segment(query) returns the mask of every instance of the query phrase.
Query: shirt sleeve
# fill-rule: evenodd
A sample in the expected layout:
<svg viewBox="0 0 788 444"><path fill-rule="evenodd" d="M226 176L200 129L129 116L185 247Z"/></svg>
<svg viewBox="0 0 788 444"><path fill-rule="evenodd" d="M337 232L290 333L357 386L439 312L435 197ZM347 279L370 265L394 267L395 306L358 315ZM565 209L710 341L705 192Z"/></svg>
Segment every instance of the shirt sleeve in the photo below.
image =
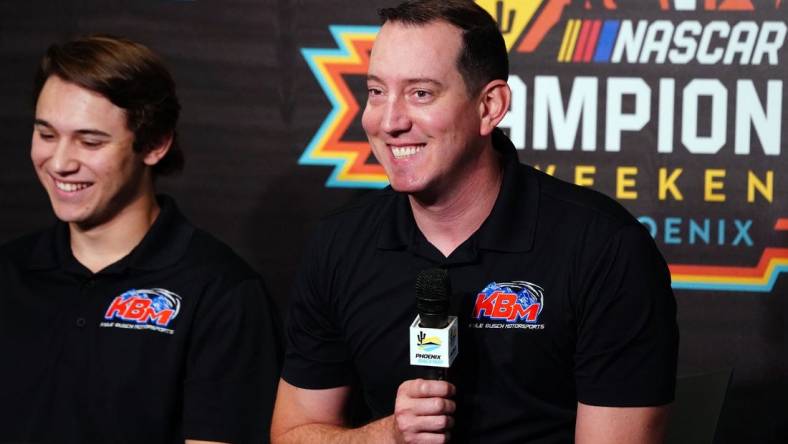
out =
<svg viewBox="0 0 788 444"><path fill-rule="evenodd" d="M587 405L629 407L662 405L672 402L674 397L678 342L678 329L676 321L676 302L670 286L670 275L666 264L652 239L642 226L633 224L622 228L603 246L602 251L583 262L593 264L585 275L582 295L577 307L577 345L575 357L575 372L578 400Z"/></svg>
<svg viewBox="0 0 788 444"><path fill-rule="evenodd" d="M289 311L286 328L286 350L282 378L294 386L307 389L323 389L350 385L352 381L353 366L342 329L335 320L336 316L334 303L336 296L332 291L332 281L336 273L336 267L328 257L331 250L330 243L318 231L310 241L294 285L291 305Z"/></svg>
<svg viewBox="0 0 788 444"><path fill-rule="evenodd" d="M270 422L281 360L279 325L275 311L260 279L256 278L242 281L228 290L203 297L195 317L187 353L184 387L184 438L237 443L268 442Z"/></svg>

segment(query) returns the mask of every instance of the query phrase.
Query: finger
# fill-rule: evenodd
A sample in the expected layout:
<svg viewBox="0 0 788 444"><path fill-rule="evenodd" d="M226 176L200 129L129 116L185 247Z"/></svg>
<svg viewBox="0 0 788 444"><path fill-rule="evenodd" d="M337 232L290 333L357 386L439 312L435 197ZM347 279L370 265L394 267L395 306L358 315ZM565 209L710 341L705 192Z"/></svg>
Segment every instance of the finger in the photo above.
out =
<svg viewBox="0 0 788 444"><path fill-rule="evenodd" d="M451 415L456 409L456 404L453 400L444 398L413 398L402 404L401 407L411 413L418 416L445 415Z"/></svg>
<svg viewBox="0 0 788 444"><path fill-rule="evenodd" d="M413 439L408 442L412 442L422 444L444 444L449 442L449 437L447 433L418 433L413 436Z"/></svg>
<svg viewBox="0 0 788 444"><path fill-rule="evenodd" d="M412 398L448 397L454 396L456 389L454 385L446 381L437 381L431 380L418 379L404 382L400 387L400 391Z"/></svg>
<svg viewBox="0 0 788 444"><path fill-rule="evenodd" d="M403 416L397 417L397 425L400 431L404 434L409 434L426 432L441 433L445 433L453 427L455 421L452 417L445 415L436 415L432 416Z"/></svg>

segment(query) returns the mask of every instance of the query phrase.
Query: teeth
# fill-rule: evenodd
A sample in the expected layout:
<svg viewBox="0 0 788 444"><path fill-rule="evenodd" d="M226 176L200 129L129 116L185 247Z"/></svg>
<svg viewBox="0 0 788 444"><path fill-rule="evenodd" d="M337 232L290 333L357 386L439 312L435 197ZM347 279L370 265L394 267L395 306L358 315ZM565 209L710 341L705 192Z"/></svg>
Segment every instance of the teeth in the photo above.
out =
<svg viewBox="0 0 788 444"><path fill-rule="evenodd" d="M402 158L406 157L411 156L417 153L421 150L421 145L416 146L396 147L392 147L392 152L395 158Z"/></svg>
<svg viewBox="0 0 788 444"><path fill-rule="evenodd" d="M67 183L55 181L56 187L61 190L67 192L75 192L86 188L90 186L90 184L82 183Z"/></svg>

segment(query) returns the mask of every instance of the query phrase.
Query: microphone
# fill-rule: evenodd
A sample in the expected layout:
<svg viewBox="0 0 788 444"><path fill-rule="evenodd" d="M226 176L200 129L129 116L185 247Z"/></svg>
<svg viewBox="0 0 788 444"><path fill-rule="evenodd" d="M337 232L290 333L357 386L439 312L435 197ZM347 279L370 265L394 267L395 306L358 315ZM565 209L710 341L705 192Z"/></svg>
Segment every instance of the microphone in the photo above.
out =
<svg viewBox="0 0 788 444"><path fill-rule="evenodd" d="M415 288L416 292L416 307L420 321L419 326L426 328L445 328L449 322L448 318L449 298L451 291L450 282L447 269L434 268L421 271L417 276Z"/></svg>
<svg viewBox="0 0 788 444"><path fill-rule="evenodd" d="M434 380L445 380L448 367L450 367L458 352L457 329L457 318L448 316L451 287L447 269L434 268L420 271L416 279L416 307L418 314L410 328L411 336L411 365L419 366L424 368L424 378Z"/></svg>

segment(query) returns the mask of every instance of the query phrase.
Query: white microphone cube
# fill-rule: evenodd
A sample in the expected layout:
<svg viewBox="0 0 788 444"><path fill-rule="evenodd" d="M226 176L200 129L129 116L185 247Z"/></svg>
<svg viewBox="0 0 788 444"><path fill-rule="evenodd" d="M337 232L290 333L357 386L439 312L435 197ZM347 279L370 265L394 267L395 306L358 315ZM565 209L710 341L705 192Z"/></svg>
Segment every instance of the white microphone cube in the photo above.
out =
<svg viewBox="0 0 788 444"><path fill-rule="evenodd" d="M424 328L419 326L420 322L418 315L410 327L410 364L418 366L436 367L449 368L455 359L458 353L458 327L457 319L454 315L449 317L449 324L444 328Z"/></svg>

